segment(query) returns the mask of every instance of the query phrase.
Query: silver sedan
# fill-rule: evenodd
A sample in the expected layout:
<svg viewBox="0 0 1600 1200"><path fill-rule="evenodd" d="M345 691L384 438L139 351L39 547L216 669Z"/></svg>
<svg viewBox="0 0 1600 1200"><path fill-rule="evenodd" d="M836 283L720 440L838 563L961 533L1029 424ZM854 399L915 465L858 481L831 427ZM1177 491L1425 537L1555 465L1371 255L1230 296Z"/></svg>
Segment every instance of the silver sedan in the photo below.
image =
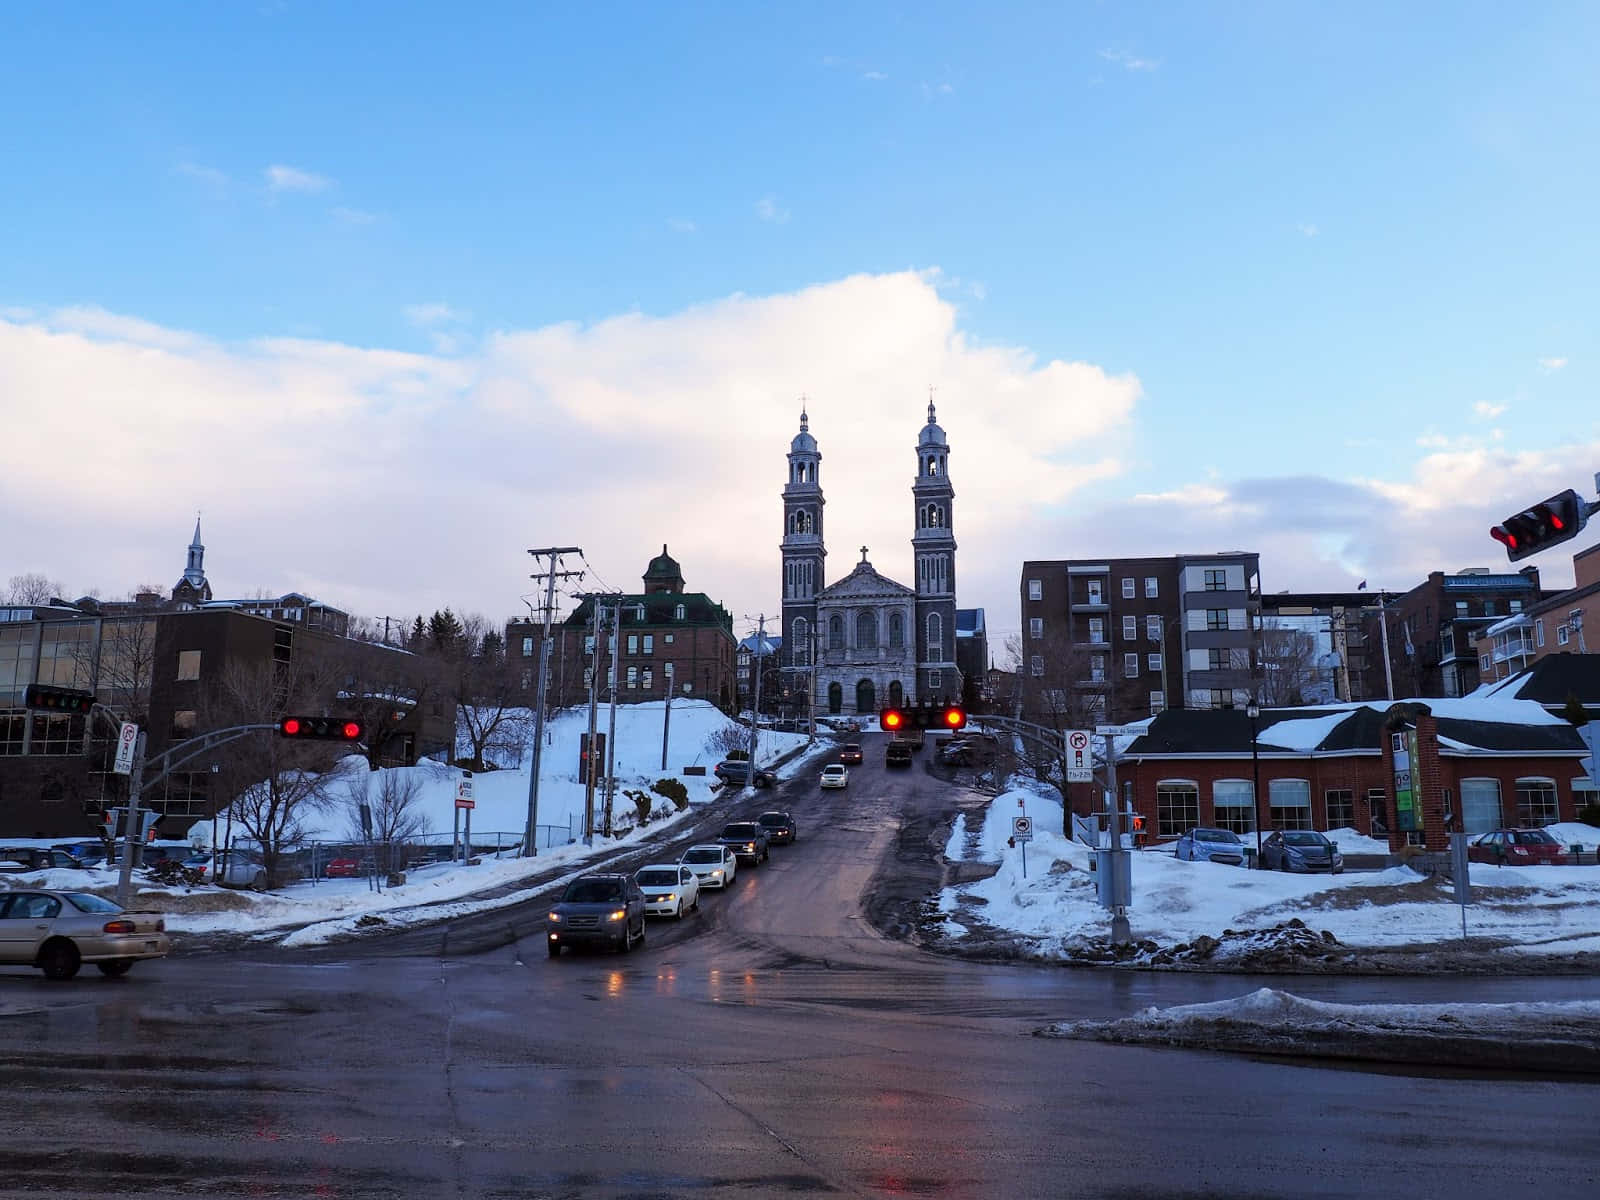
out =
<svg viewBox="0 0 1600 1200"><path fill-rule="evenodd" d="M172 948L160 913L126 911L107 899L85 892L45 890L21 890L0 894L0 964L40 968L50 980L67 980L75 976L83 963L93 963L107 976L122 976L138 960L164 957Z"/></svg>

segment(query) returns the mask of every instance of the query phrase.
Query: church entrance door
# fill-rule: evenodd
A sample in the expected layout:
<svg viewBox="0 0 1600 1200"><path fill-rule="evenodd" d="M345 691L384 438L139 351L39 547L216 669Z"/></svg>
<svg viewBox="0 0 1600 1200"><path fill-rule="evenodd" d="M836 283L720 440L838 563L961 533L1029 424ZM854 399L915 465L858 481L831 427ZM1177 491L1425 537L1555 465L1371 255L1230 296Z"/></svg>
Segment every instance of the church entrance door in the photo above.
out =
<svg viewBox="0 0 1600 1200"><path fill-rule="evenodd" d="M869 679L861 679L856 686L856 712L863 715L877 712L874 683Z"/></svg>
<svg viewBox="0 0 1600 1200"><path fill-rule="evenodd" d="M842 686L837 682L831 682L828 688L828 709L831 714L842 714Z"/></svg>

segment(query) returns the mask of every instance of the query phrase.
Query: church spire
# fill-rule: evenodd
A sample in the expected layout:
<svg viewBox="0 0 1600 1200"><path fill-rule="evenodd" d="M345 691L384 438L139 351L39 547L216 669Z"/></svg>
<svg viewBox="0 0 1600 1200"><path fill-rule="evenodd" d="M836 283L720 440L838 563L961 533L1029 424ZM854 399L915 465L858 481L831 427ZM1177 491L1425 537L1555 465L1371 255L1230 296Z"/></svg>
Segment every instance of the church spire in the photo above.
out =
<svg viewBox="0 0 1600 1200"><path fill-rule="evenodd" d="M197 519L193 538L188 548L188 555L184 578L190 585L198 590L205 582L203 566L204 546L201 539L201 527L199 513Z"/></svg>

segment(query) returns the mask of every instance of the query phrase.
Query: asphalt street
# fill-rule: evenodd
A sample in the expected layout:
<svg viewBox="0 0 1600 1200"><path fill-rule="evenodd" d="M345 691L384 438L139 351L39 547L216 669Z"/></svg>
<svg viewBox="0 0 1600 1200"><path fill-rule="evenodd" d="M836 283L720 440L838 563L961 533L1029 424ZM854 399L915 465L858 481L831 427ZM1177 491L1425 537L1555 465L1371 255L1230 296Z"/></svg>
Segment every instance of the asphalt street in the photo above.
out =
<svg viewBox="0 0 1600 1200"><path fill-rule="evenodd" d="M662 1197L782 1196L1187 1197L1590 1196L1600 1184L1593 1122L1600 1089L1580 1081L1352 1069L1031 1037L1043 1023L1235 996L1263 985L1349 1002L1593 998L1593 979L1271 978L1076 970L978 963L929 954L891 935L938 878L939 829L957 807L982 801L922 769L886 773L880 745L871 740L846 792L819 792L814 771L771 794L718 801L709 822L783 806L796 813L801 837L681 922L652 922L647 944L628 955L545 955L541 905L298 955L267 949L177 955L113 981L89 975L62 986L25 971L0 971L0 1069L7 1112L0 1152L0 1195ZM692 837L638 858L670 861Z"/></svg>

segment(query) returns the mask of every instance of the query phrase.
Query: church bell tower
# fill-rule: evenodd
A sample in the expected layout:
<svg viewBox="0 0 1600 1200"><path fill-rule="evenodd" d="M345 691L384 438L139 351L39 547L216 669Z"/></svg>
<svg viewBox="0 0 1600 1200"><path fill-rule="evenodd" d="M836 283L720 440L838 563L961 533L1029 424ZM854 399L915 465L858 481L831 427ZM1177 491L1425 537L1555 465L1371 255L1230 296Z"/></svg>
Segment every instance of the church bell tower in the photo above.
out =
<svg viewBox="0 0 1600 1200"><path fill-rule="evenodd" d="M956 547L953 531L953 492L948 473L949 452L946 434L936 421L935 406L930 397L926 420L916 446L918 470L913 487L914 518L915 610L917 665L916 694L935 702L959 702L963 685L956 667L956 603L954 562Z"/></svg>
<svg viewBox="0 0 1600 1200"><path fill-rule="evenodd" d="M825 586L823 522L824 499L819 479L820 455L815 437L809 434L807 413L802 409L799 432L793 439L787 456L788 474L783 490L784 532L781 544L783 577L781 662L791 694L805 695L809 689L816 625L817 595Z"/></svg>

